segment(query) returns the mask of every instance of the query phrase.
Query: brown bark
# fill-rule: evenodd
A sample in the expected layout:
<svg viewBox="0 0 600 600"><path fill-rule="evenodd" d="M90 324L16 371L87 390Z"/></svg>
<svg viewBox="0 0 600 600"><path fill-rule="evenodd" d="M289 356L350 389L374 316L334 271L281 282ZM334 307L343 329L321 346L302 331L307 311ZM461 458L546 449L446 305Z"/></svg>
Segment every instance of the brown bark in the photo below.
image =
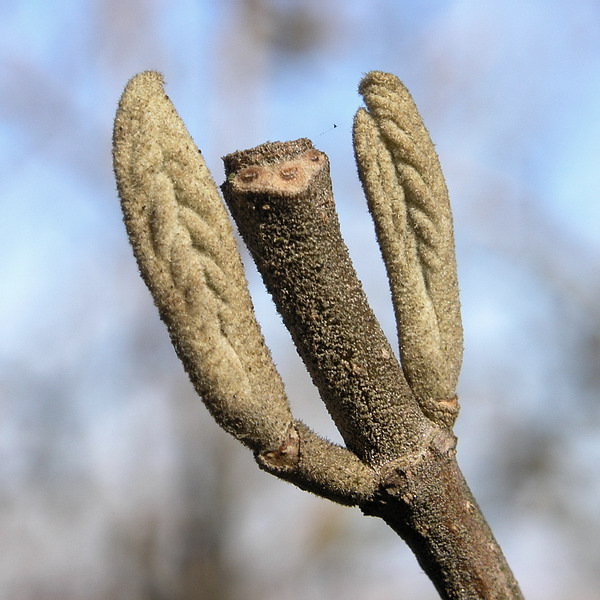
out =
<svg viewBox="0 0 600 600"><path fill-rule="evenodd" d="M468 487L455 459L455 440L448 430L440 430L430 441L419 456L402 458L382 469L379 488L373 501L361 506L364 514L380 517L406 541L415 554L420 565L432 581L442 598L455 600L478 599L521 599L522 595L503 554Z"/></svg>

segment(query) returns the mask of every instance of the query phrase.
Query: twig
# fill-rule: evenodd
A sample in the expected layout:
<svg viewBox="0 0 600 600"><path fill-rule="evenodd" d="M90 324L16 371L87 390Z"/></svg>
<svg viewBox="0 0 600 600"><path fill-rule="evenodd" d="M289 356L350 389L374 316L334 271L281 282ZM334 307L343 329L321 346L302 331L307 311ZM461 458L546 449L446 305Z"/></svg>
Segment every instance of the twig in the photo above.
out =
<svg viewBox="0 0 600 600"><path fill-rule="evenodd" d="M358 111L355 128L356 155L391 283L401 341L401 368L368 304L341 236L331 189L328 159L307 140L269 143L225 157L227 179L222 189L241 233L347 446L343 448L324 440L292 417L283 386L257 324L226 210L202 158L162 88L162 76L148 71L130 80L121 99L114 128L114 166L127 229L141 273L194 386L221 427L251 448L261 468L304 489L340 503L359 506L365 514L381 517L407 541L443 599L521 599L519 588L457 465L452 425L458 409L454 391L463 353L450 208L436 154L408 93L394 76L375 72L367 75L361 87L370 112Z"/></svg>

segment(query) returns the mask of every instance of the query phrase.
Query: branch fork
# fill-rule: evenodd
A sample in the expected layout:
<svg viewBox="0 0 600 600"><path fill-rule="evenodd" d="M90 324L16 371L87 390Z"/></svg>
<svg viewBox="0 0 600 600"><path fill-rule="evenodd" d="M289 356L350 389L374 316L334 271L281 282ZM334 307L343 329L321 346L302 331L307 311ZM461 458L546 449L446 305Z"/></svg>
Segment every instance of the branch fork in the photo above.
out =
<svg viewBox="0 0 600 600"><path fill-rule="evenodd" d="M443 598L520 598L518 587L456 464L452 427L458 413L456 386L462 360L462 335L450 203L436 152L408 91L394 75L378 72L367 73L359 88L367 106L356 113L353 143L359 172L387 270L397 323L401 358L398 362L370 307L341 236L330 180L328 158L307 139L268 143L226 156L222 195L307 368L344 440L344 448L321 438L291 414L285 390L257 323L227 210L202 157L163 89L162 75L147 70L130 80L120 101L113 134L115 171L125 224L141 274L166 325L176 351L196 389L219 425L251 449L260 468L315 494L382 518L407 541Z"/></svg>

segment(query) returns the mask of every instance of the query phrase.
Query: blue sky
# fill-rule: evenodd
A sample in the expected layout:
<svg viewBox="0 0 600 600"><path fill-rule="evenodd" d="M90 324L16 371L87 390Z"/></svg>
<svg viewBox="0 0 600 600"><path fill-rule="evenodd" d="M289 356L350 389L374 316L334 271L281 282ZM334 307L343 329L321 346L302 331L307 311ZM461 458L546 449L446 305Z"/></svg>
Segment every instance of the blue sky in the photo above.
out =
<svg viewBox="0 0 600 600"><path fill-rule="evenodd" d="M164 72L167 90L205 156L218 184L222 179L221 155L269 140L309 137L329 155L343 230L375 309L390 337L395 333L385 278L351 155L351 122L360 101L356 89L361 75L371 69L389 70L405 81L415 98L439 152L453 202L467 348L461 382L463 413L459 426L464 463L494 514L493 486L486 481L482 456L492 460L501 445L522 444L510 436L531 426L542 437L568 421L565 443L576 447L558 476L591 478L590 456L598 457L598 445L591 442L599 417L590 407L598 390L574 363L592 361L597 318L600 200L600 9L595 1L443 1L271 2L261 21L249 21L242 2L83 1L77 2L5 2L0 9L0 282L0 390L4 423L3 448L11 458L0 471L1 480L19 493L15 481L29 474L37 446L22 441L30 422L35 424L34 440L42 439L53 418L51 390L64 399L56 428L74 426L82 437L59 434L68 448L84 439L91 455L107 440L99 433L90 434L90 416L101 414L115 422L122 397L137 393L131 373L138 349L132 335L148 322L149 331L142 358L180 376L148 297L137 275L123 228L111 170L110 149L112 118L123 86L134 73L149 68ZM254 271L249 274L258 314L283 373L293 383L299 368L290 343ZM301 402L306 382L289 392L299 411L313 414ZM526 562L528 545L518 537L510 542L516 556ZM41 390L48 392L48 414L35 415ZM299 34L304 26L313 32L309 42ZM521 514L529 515L526 490ZM581 489L581 504L593 493ZM572 417L579 411L586 424Z"/></svg>

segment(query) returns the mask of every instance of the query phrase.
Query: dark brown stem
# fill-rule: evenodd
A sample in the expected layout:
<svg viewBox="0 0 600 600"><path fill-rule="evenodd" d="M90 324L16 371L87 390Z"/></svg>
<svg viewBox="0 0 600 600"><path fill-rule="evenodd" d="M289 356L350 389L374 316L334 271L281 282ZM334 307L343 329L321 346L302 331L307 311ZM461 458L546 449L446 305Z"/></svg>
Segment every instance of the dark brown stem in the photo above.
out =
<svg viewBox="0 0 600 600"><path fill-rule="evenodd" d="M455 459L455 438L447 429L441 429L430 441L420 456L402 458L382 469L379 489L373 501L361 506L364 514L380 517L407 542L415 554L420 565L433 582L441 597L450 600L522 600L522 595L503 554L468 487Z"/></svg>

